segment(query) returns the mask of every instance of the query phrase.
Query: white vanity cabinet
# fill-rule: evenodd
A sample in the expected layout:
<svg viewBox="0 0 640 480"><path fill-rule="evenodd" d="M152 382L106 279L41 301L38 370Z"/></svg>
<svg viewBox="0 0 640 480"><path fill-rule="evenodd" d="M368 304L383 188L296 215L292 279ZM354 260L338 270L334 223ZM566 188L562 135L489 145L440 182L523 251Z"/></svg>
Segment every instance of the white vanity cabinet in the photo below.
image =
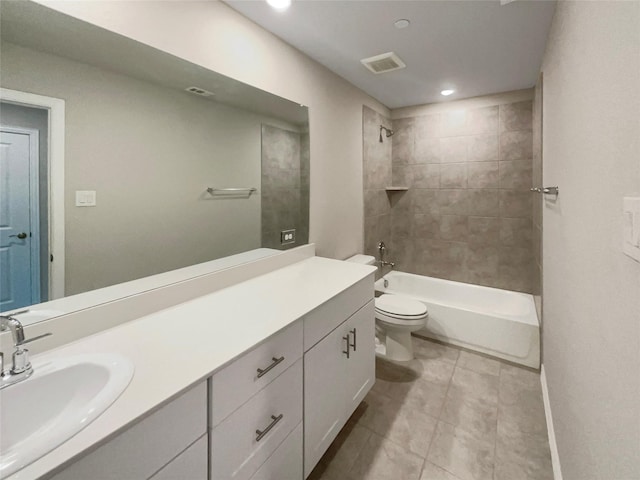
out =
<svg viewBox="0 0 640 480"><path fill-rule="evenodd" d="M321 307L320 315L311 315L304 320L315 323L308 330L315 332L319 331L318 324L334 325L336 317L324 317L325 313L341 314L342 321L304 354L304 474L308 476L358 405L371 388L375 380L375 315L373 297L373 292L368 292L370 285L370 283L358 284L344 292L342 299L336 298ZM358 303L360 307L354 314L351 309ZM305 335L308 329L305 323Z"/></svg>
<svg viewBox="0 0 640 480"><path fill-rule="evenodd" d="M200 447L206 443L206 407L207 397L206 382L202 382L142 420L97 449L83 457L54 476L53 480L143 480L147 479L162 480L177 478L193 480L207 480L207 450Z"/></svg>
<svg viewBox="0 0 640 480"><path fill-rule="evenodd" d="M302 429L303 371L302 356L303 322L297 321L262 344L213 375L210 381L210 460L212 480L248 480L252 478L269 478L273 480L302 480L302 451L296 440ZM298 450L299 454L290 456Z"/></svg>

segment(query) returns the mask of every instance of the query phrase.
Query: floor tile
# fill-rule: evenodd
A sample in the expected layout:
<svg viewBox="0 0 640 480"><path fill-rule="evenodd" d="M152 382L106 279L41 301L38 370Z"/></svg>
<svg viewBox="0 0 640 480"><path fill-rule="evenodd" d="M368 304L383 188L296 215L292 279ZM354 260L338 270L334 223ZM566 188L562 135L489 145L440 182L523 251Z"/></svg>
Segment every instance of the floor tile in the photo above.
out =
<svg viewBox="0 0 640 480"><path fill-rule="evenodd" d="M440 414L445 398L448 385L441 383L435 383L425 380L414 371L404 366L378 359L376 363L376 382L373 388L374 392L383 394L402 404L404 408L414 408L437 418Z"/></svg>
<svg viewBox="0 0 640 480"><path fill-rule="evenodd" d="M358 423L379 435L390 439L404 446L408 450L424 458L427 452L438 419L410 406L406 406L384 395L368 395L365 399L368 406L362 416L358 419Z"/></svg>
<svg viewBox="0 0 640 480"><path fill-rule="evenodd" d="M459 478L443 469L427 461L423 467L422 473L419 480L460 480Z"/></svg>
<svg viewBox="0 0 640 480"><path fill-rule="evenodd" d="M497 360L488 358L484 356L462 350L459 355L457 366L463 368L473 371L477 373L493 375L498 376L500 372L500 362Z"/></svg>
<svg viewBox="0 0 640 480"><path fill-rule="evenodd" d="M390 440L373 433L356 459L349 473L343 477L352 480L419 480L420 472L423 462L423 458L410 452L405 448Z"/></svg>
<svg viewBox="0 0 640 480"><path fill-rule="evenodd" d="M498 410L498 406L495 402L478 399L463 392L457 389L450 389L446 398L440 418L441 420L453 425L458 426L470 432L484 437L488 439L495 439L497 424Z"/></svg>
<svg viewBox="0 0 640 480"><path fill-rule="evenodd" d="M495 480L553 480L553 472L548 437L544 434L529 434L506 429L499 425L496 446L495 471L494 476Z"/></svg>
<svg viewBox="0 0 640 480"><path fill-rule="evenodd" d="M339 478L351 469L357 457L369 438L373 434L370 430L361 426L354 422L348 422L339 434L320 461L308 479L309 480L314 480Z"/></svg>
<svg viewBox="0 0 640 480"><path fill-rule="evenodd" d="M492 480L493 476L494 452L494 442L483 440L481 436L474 435L459 427L453 426L440 421L437 426L435 435L427 457L428 461L454 474L462 480Z"/></svg>
<svg viewBox="0 0 640 480"><path fill-rule="evenodd" d="M454 371L455 366L453 363L436 359L428 358L418 356L410 362L406 362L406 366L418 374L423 379L435 383L443 385L447 385L450 381Z"/></svg>
<svg viewBox="0 0 640 480"><path fill-rule="evenodd" d="M497 404L498 398L499 377L483 374L460 368L456 368L451 381L449 391L461 396L467 396L487 404Z"/></svg>
<svg viewBox="0 0 640 480"><path fill-rule="evenodd" d="M446 362L455 364L458 358L460 350L458 348L427 340L420 337L413 336L412 339L414 349L414 353L416 357L428 358L440 360Z"/></svg>
<svg viewBox="0 0 640 480"><path fill-rule="evenodd" d="M532 388L537 389L541 389L540 380L540 374L529 369L503 363L502 362L500 374L501 380L508 381Z"/></svg>
<svg viewBox="0 0 640 480"><path fill-rule="evenodd" d="M532 370L521 368L414 336L415 361L409 362L392 362L377 358L376 363L376 383L312 473L310 480L545 480L553 478L539 374Z"/></svg>

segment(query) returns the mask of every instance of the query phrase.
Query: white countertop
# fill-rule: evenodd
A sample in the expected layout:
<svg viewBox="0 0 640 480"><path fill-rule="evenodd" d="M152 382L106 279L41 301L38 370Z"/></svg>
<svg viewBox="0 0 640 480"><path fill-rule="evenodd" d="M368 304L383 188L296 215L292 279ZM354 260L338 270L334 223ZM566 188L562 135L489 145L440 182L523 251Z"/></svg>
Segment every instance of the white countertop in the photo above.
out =
<svg viewBox="0 0 640 480"><path fill-rule="evenodd" d="M111 437L123 430L130 424L213 373L341 292L374 272L376 267L316 257L312 257L300 262L213 293L141 318L34 357L34 363L62 355L117 352L129 358L135 365L135 374L129 386L110 408L87 427L69 440L35 462L10 476L10 480L31 480L45 474L83 452L95 444Z"/></svg>

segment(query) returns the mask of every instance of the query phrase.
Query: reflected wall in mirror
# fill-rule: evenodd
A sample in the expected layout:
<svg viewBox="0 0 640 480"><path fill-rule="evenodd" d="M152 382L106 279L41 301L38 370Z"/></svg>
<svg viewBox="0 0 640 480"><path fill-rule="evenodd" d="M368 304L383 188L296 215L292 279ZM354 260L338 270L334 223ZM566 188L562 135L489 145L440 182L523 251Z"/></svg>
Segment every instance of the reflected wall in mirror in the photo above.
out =
<svg viewBox="0 0 640 480"><path fill-rule="evenodd" d="M1 259L0 312L59 297L56 292L73 295L263 247L282 249L307 243L309 224L309 146L307 108L34 3L26 2L1 2L2 99L0 121L2 128L2 205L0 209ZM15 100L8 91L27 93L64 101L64 125L53 125L52 110L34 102ZM56 184L49 181L55 170L52 166L53 128L64 129L64 179ZM58 239L64 238L64 260L49 257ZM61 199L64 224L55 223L56 197ZM282 230L295 230L295 242L281 242ZM64 272L64 285L57 285L57 272ZM231 188L257 189L243 192L223 190Z"/></svg>

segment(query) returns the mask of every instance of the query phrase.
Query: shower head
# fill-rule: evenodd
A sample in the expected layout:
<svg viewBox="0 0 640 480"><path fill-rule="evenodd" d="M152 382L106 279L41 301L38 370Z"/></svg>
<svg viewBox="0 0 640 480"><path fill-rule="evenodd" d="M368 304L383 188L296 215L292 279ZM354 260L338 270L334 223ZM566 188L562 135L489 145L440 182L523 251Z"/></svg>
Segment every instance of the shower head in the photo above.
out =
<svg viewBox="0 0 640 480"><path fill-rule="evenodd" d="M395 132L392 130L387 128L382 125L380 125L379 142L381 143L383 142L382 131L384 130L387 138L391 137Z"/></svg>

